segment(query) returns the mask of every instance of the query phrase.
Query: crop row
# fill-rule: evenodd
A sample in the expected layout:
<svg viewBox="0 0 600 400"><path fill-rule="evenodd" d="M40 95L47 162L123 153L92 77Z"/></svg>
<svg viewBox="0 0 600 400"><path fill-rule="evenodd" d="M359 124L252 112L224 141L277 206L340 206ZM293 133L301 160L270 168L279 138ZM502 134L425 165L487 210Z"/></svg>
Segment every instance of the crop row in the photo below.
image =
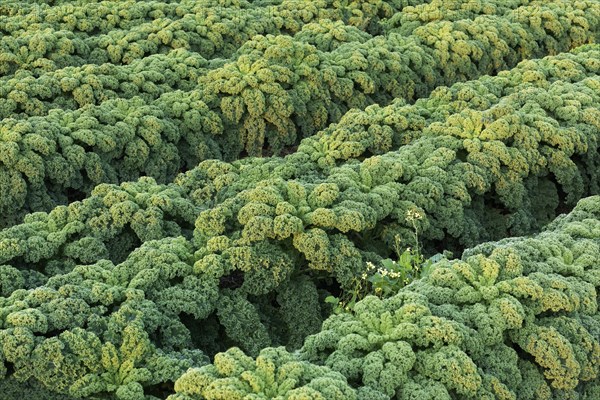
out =
<svg viewBox="0 0 600 400"><path fill-rule="evenodd" d="M257 36L242 47L236 60L213 69L198 78L198 86L190 91L171 91L148 103L138 97L109 100L72 111L56 109L44 116L21 119L7 118L0 125L0 186L7 195L0 201L0 210L17 218L22 211L48 210L54 205L86 195L98 183L131 180L145 174L167 182L176 172L194 167L200 161L212 158L232 160L245 155L278 154L340 119L348 110L376 103L386 104L395 98L410 100L427 95L436 86L477 77L512 66L524 58L559 52L597 39L600 8L596 1L576 3L565 1L519 7L502 18L487 16L455 22L444 21L424 25L406 37L395 34L343 45L330 52L322 52L311 44L285 36ZM111 94L102 85L111 85L89 75L88 83L80 85L66 77L60 78L61 90L70 88L80 101ZM139 73L130 75L143 89L130 85L131 91L161 92L161 87ZM202 75L202 59L181 57L192 65L181 69L182 77ZM16 90L7 94L8 101L24 100L24 109L36 108L36 102L30 106L27 93ZM435 38L431 31L448 32ZM547 22L536 20L541 11ZM167 69L158 81L169 75ZM172 70L180 71L176 62ZM92 84L100 86L95 93ZM70 103L68 97L60 103Z"/></svg>
<svg viewBox="0 0 600 400"><path fill-rule="evenodd" d="M408 130L407 142L380 155L364 153L339 163L323 162L323 153L299 151L285 158L246 159L230 163L214 160L206 161L168 185L158 185L149 178L119 185L99 185L86 200L25 217L25 223L0 231L0 353L11 379L26 380L33 377L51 391L82 396L115 391L123 400L177 378L189 367L204 365L207 356L235 345L255 356L265 347L279 345L299 348L306 336L317 333L327 311L322 298L332 286L348 289L367 261L377 262L393 253L397 236L405 247L416 228L427 252L441 243L453 250L491 239L528 233L549 222L564 204L573 204L582 196L598 193L600 178L598 104L600 92L597 45L576 52L524 63L511 72L435 91L435 96L404 107L395 104L379 109L386 123L417 114L423 119ZM468 386L447 386L448 390L477 396L490 389L480 372L472 372ZM547 378L552 390L572 390L575 383L593 379L578 372L584 367L564 378ZM364 378L360 369L344 370L333 355L328 366L346 375L353 384ZM398 387L365 378L363 384L388 395ZM311 361L324 361L333 344L317 346ZM360 138L356 118L338 123L341 133L345 124ZM466 361L460 342L450 353ZM424 216L414 224L406 216L411 211ZM527 352L527 336L514 336ZM582 245L575 248L593 251L593 245ZM488 334L497 344L502 335ZM576 212L573 218L591 222ZM484 361L470 354L476 365ZM539 361L540 368L549 368L546 361Z"/></svg>

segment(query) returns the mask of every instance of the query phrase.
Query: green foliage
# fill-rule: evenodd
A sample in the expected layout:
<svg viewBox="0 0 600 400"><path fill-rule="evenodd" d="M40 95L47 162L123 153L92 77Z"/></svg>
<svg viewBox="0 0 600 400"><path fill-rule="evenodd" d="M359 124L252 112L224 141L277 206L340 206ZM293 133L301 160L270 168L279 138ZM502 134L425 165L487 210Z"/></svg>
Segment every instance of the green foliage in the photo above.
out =
<svg viewBox="0 0 600 400"><path fill-rule="evenodd" d="M596 261L600 255L600 196L581 200L572 213L558 218L541 233L533 237L513 238L482 244L466 251L461 260L442 259L434 263L428 275L399 290L397 294L387 299L369 296L357 303L352 312L333 315L324 322L321 332L308 337L301 351L291 354L280 348L265 348L255 360L235 348L217 355L213 364L189 371L175 383L176 394L169 399L256 398L295 398L297 391L313 387L313 369L322 368L318 377L328 380L329 395L311 392L310 398L337 398L343 389L345 398L372 399L440 399L463 398L492 399L593 398L600 372L600 350L597 296L600 285ZM290 370L298 373L291 379Z"/></svg>
<svg viewBox="0 0 600 400"><path fill-rule="evenodd" d="M433 262L439 260L442 255L438 254L428 259L423 256L419 240L417 222L425 217L416 209L409 209L406 214L405 220L414 226L414 248L409 247L402 251L402 244L399 237L395 236L395 249L397 260L393 260L389 258L381 260L381 267L377 268L372 262L366 262L366 269L359 278L355 278L348 291L342 293L341 298L329 295L325 298L325 302L333 305L333 312L337 314L352 311L357 302L371 294L384 298L395 294L403 287L422 276L427 275Z"/></svg>
<svg viewBox="0 0 600 400"><path fill-rule="evenodd" d="M595 264L600 246L600 197L582 200L570 216L557 219L545 232L534 238L506 239L497 243L487 243L469 250L460 261L443 260L433 265L429 275L400 290L398 294L386 300L370 297L358 303L352 313L333 316L325 322L320 333L308 338L302 351L303 357L343 373L348 379L384 392L388 396L399 399L414 396L450 398L537 398L544 391L549 397L576 396L577 387L593 386L600 372L600 345L597 335L597 303L598 282ZM556 255L549 255L552 248Z"/></svg>
<svg viewBox="0 0 600 400"><path fill-rule="evenodd" d="M161 185L148 178L118 185L99 185L87 199L43 213L29 214L22 223L0 232L0 255L3 303L0 315L11 315L11 321L25 321L31 329L58 337L63 331L86 327L88 317L102 321L92 332L102 340L123 299L124 290L138 290L149 306L141 312L151 349L179 352L200 348L211 355L235 345L254 357L265 346L287 346L290 351L299 348L305 336L316 333L331 308L324 300L333 286L362 299L373 282L363 282L360 290L355 287L368 262L378 265L409 247L414 251L389 264L392 272L409 274L435 246L454 248L512 234L526 234L550 221L564 203L597 190L598 132L593 106L598 100L596 45L583 51L525 63L510 72L438 91L410 106L400 103L354 112L337 125L305 141L296 153L283 158L247 159L229 163L212 159L177 177L171 185ZM369 126L407 141L392 139L384 154L372 155L369 150ZM50 309L22 299L49 285L60 294ZM356 134L356 155L346 158L332 146L317 147L317 143L334 143L338 132L350 144ZM405 284L402 277L376 284L389 293ZM572 104L574 95L583 112L573 115L552 104ZM564 70L576 71L564 79ZM82 297L71 306L71 297ZM405 123L407 114L416 122Z"/></svg>
<svg viewBox="0 0 600 400"><path fill-rule="evenodd" d="M355 390L349 387L342 375L327 368L300 361L282 348L267 348L254 360L235 347L217 355L213 364L197 369L189 369L175 384L176 395L170 396L167 400L196 400L203 399L212 400L228 398L233 400L252 399L271 399L278 400L311 399L356 400Z"/></svg>
<svg viewBox="0 0 600 400"><path fill-rule="evenodd" d="M595 0L426 1L422 0L318 1L298 0L173 0L139 1L7 0L0 3L0 389L0 398L127 400L275 399L595 399L599 397L600 331L598 316L599 198L580 198L600 192L600 46L600 4ZM441 251L462 253L461 259L442 258Z"/></svg>
<svg viewBox="0 0 600 400"><path fill-rule="evenodd" d="M382 261L382 268L377 269L368 279L375 294L380 296L387 297L398 292L398 290L419 277L427 274L432 262L429 260L425 260L423 256L416 250L408 248L400 255L397 261L390 259L386 259Z"/></svg>
<svg viewBox="0 0 600 400"><path fill-rule="evenodd" d="M216 7L214 0L184 1L177 7L161 3L126 8L122 5L93 6L101 15L87 22L80 6L46 8L31 17L31 25L23 25L21 13L5 16L7 34L0 39L0 68L6 72L0 83L0 138L0 188L8 194L0 202L0 213L12 215L0 226L14 225L26 212L45 211L87 195L96 184L120 182L150 175L161 183L169 182L178 171L191 169L203 160L218 158L229 162L244 155L261 156L285 153L343 116L376 104L384 106L398 98L410 101L427 96L437 87L500 72L525 59L554 54L597 41L600 6L593 0L529 3L511 2L503 12L466 13L463 20L439 7L443 17L420 21L409 33L383 22L402 14L412 21L412 2L327 3L319 4L294 0L255 6L244 1ZM379 152L393 143L393 133L372 126L368 135L378 140L373 149ZM346 143L343 152L355 153L355 143ZM120 14L129 15L132 22L120 21Z"/></svg>

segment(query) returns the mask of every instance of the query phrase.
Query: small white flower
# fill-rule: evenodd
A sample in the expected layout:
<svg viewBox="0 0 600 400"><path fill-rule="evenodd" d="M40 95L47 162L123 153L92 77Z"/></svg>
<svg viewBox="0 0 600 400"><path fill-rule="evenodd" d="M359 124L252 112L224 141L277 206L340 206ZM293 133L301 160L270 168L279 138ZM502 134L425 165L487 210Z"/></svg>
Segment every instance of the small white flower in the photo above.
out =
<svg viewBox="0 0 600 400"><path fill-rule="evenodd" d="M407 210L405 219L409 222L413 222L417 220L420 220L425 216L419 212L416 208L411 209Z"/></svg>

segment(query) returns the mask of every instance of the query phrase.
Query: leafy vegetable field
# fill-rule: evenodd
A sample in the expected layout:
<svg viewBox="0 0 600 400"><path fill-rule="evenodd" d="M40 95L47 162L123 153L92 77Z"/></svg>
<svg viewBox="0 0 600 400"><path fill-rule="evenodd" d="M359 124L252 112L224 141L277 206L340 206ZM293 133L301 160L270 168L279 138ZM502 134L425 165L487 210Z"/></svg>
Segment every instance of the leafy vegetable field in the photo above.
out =
<svg viewBox="0 0 600 400"><path fill-rule="evenodd" d="M600 400L600 43L600 0L121 0L0 0L0 400L456 400Z"/></svg>

